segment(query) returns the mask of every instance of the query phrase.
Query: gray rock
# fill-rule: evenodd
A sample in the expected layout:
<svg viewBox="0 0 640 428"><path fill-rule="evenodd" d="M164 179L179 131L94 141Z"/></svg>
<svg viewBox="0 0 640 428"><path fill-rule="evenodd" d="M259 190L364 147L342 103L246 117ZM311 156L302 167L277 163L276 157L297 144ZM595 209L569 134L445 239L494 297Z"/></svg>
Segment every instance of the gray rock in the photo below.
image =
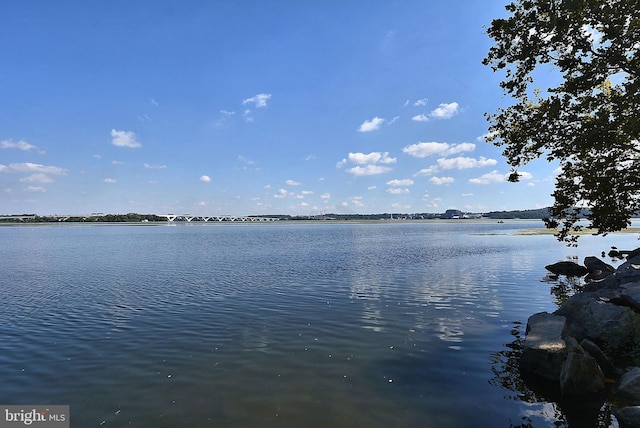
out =
<svg viewBox="0 0 640 428"><path fill-rule="evenodd" d="M608 299L601 299L606 290L599 292L584 292L573 295L556 311L557 315L565 316L567 320L566 334L574 337L578 340L588 339L596 343L612 361L621 361L629 358L631 353L640 351L640 336L636 333L640 324L640 319L638 314L628 307L615 305L610 301L619 297L619 292L609 290Z"/></svg>
<svg viewBox="0 0 640 428"><path fill-rule="evenodd" d="M612 409L612 411L618 421L620 428L640 428L640 406L630 406L627 407Z"/></svg>
<svg viewBox="0 0 640 428"><path fill-rule="evenodd" d="M588 276L590 275L585 276L586 283L584 289L586 291L596 291L604 289L615 289L619 287L619 283L614 274L611 274L598 279Z"/></svg>
<svg viewBox="0 0 640 428"><path fill-rule="evenodd" d="M561 391L563 396L581 396L603 392L605 386L604 375L595 358L588 354L575 342L575 346L571 346L572 352L568 353L560 374L560 383ZM576 339L570 338L574 341Z"/></svg>
<svg viewBox="0 0 640 428"><path fill-rule="evenodd" d="M565 341L562 338L566 320L565 317L552 314L545 312L540 312L529 317L526 330L526 336L521 357L520 366L522 369L538 375L553 381L558 381L567 353Z"/></svg>
<svg viewBox="0 0 640 428"><path fill-rule="evenodd" d="M627 282L621 285L620 288L621 293L630 297L639 302L640 302L640 280L632 282Z"/></svg>
<svg viewBox="0 0 640 428"><path fill-rule="evenodd" d="M629 282L635 282L640 281L640 255L636 255L636 256L629 258L626 262L619 266L614 274L618 281L623 284Z"/></svg>
<svg viewBox="0 0 640 428"><path fill-rule="evenodd" d="M590 256L584 258L584 265L589 273L585 279L586 280L591 281L595 280L598 281L602 280L615 272L615 268L596 257Z"/></svg>
<svg viewBox="0 0 640 428"><path fill-rule="evenodd" d="M596 344L591 341L587 339L583 339L580 343L580 346L590 355L596 360L601 369L605 376L614 379L618 377L618 372L614 365L610 361L602 351Z"/></svg>
<svg viewBox="0 0 640 428"><path fill-rule="evenodd" d="M640 367L635 367L621 376L616 391L619 397L635 405L640 405Z"/></svg>
<svg viewBox="0 0 640 428"><path fill-rule="evenodd" d="M556 275L577 276L583 276L588 273L587 268L574 262L568 261L563 261L545 266L545 269Z"/></svg>

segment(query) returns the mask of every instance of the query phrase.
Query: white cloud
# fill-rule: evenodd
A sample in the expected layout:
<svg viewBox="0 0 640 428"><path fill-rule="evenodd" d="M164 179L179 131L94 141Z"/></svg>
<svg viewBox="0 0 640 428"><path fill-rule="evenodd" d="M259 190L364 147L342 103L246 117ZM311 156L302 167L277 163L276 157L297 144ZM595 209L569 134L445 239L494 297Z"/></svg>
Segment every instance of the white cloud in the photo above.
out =
<svg viewBox="0 0 640 428"><path fill-rule="evenodd" d="M453 145L447 150L443 154L447 156L463 152L467 152L474 151L476 147L477 146L473 143L469 143L465 142L466 143L456 144L458 145Z"/></svg>
<svg viewBox="0 0 640 428"><path fill-rule="evenodd" d="M374 190L378 187L374 185L375 186L371 186L367 187L367 190Z"/></svg>
<svg viewBox="0 0 640 428"><path fill-rule="evenodd" d="M106 178L102 181L109 184L112 184L117 182L117 180L113 178Z"/></svg>
<svg viewBox="0 0 640 428"><path fill-rule="evenodd" d="M320 197L323 201L328 202L330 200L331 196L331 194L329 193L325 193L320 196Z"/></svg>
<svg viewBox="0 0 640 428"><path fill-rule="evenodd" d="M243 106L244 105L252 103L254 104L256 108L262 108L267 106L267 101L271 98L271 94L260 93L250 98L248 98L242 101Z"/></svg>
<svg viewBox="0 0 640 428"><path fill-rule="evenodd" d="M364 205L364 203L362 203L362 197L360 196L355 196L350 199L350 200L352 204L359 207L363 207Z"/></svg>
<svg viewBox="0 0 640 428"><path fill-rule="evenodd" d="M63 168L54 166L47 166L39 164L31 163L14 163L7 166L0 164L0 172L11 173L37 173L57 175L67 175L67 170Z"/></svg>
<svg viewBox="0 0 640 428"><path fill-rule="evenodd" d="M508 175L497 173L499 171L495 170L491 172L483 175L477 178L470 179L469 182L475 184L487 184L503 182L507 181Z"/></svg>
<svg viewBox="0 0 640 428"><path fill-rule="evenodd" d="M289 194L289 192L285 189L280 189L279 188L278 193L274 194L274 197L280 199L286 198Z"/></svg>
<svg viewBox="0 0 640 428"><path fill-rule="evenodd" d="M501 174L496 171L491 171L493 172L482 175L481 177L470 179L469 182L475 184L487 184L494 183L503 182L507 181L505 175Z"/></svg>
<svg viewBox="0 0 640 428"><path fill-rule="evenodd" d="M399 187L400 186L410 186L414 184L414 181L410 179L395 179L387 182L386 184L389 186Z"/></svg>
<svg viewBox="0 0 640 428"><path fill-rule="evenodd" d="M395 163L397 159L389 157L388 152L380 153L382 152L372 152L367 154L361 153L349 153L347 158L349 162L359 165L381 163L386 164Z"/></svg>
<svg viewBox="0 0 640 428"><path fill-rule="evenodd" d="M429 120L429 119L426 115L422 114L420 114L412 117L413 122L414 121L421 122L428 122Z"/></svg>
<svg viewBox="0 0 640 428"><path fill-rule="evenodd" d="M54 180L45 174L41 173L37 173L20 179L21 182L38 183L40 183L45 184L54 182Z"/></svg>
<svg viewBox="0 0 640 428"><path fill-rule="evenodd" d="M432 184L439 185L447 185L452 183L455 181L453 177L433 177L428 181L432 183Z"/></svg>
<svg viewBox="0 0 640 428"><path fill-rule="evenodd" d="M207 175L202 175L199 179L199 181L206 183L209 183L213 180Z"/></svg>
<svg viewBox="0 0 640 428"><path fill-rule="evenodd" d="M454 158L442 158L437 160L438 167L441 169L456 169L460 170L465 169L476 168L488 166L492 166L497 164L497 160L493 159L489 159L482 157L478 159L473 158L469 157L456 157Z"/></svg>
<svg viewBox="0 0 640 428"><path fill-rule="evenodd" d="M497 131L493 132L489 132L480 136L476 137L476 141L481 142L491 142L496 139L499 135L500 134Z"/></svg>
<svg viewBox="0 0 640 428"><path fill-rule="evenodd" d="M302 196L306 196L309 195L314 194L314 192L309 190L303 190L305 191L301 191L300 193Z"/></svg>
<svg viewBox="0 0 640 428"><path fill-rule="evenodd" d="M441 104L435 109L430 113L430 117L441 119L448 119L454 116L458 111L459 106L457 102L450 103L445 103Z"/></svg>
<svg viewBox="0 0 640 428"><path fill-rule="evenodd" d="M398 159L390 157L388 152L372 152L367 154L363 153L349 153L347 158L339 162L336 166L340 168L350 162L356 165L346 171L357 176L372 175L384 173L393 170L385 165L396 163Z"/></svg>
<svg viewBox="0 0 640 428"><path fill-rule="evenodd" d="M252 110L248 109L244 111L243 114L246 122L250 123L254 121L254 119L251 115L251 111Z"/></svg>
<svg viewBox="0 0 640 428"><path fill-rule="evenodd" d="M392 168L380 165L369 164L365 166L356 166L346 171L356 176L363 176L380 174L388 172L392 170Z"/></svg>
<svg viewBox="0 0 640 428"><path fill-rule="evenodd" d="M422 99L418 100L414 102L414 106L426 106L428 101L427 97Z"/></svg>
<svg viewBox="0 0 640 428"><path fill-rule="evenodd" d="M153 165L146 163L143 164L144 168L149 169L165 169L168 167L165 165Z"/></svg>
<svg viewBox="0 0 640 428"><path fill-rule="evenodd" d="M486 184L506 182L508 181L509 173L505 174L500 174L495 170L491 172L483 175L481 177L470 179L469 182L475 184ZM533 178L532 174L528 172L522 171L518 171L521 180L528 180Z"/></svg>
<svg viewBox="0 0 640 428"><path fill-rule="evenodd" d="M232 116L236 114L236 112L234 111L220 110L220 113L226 116Z"/></svg>
<svg viewBox="0 0 640 428"><path fill-rule="evenodd" d="M432 142L421 142L404 147L402 151L412 156L422 158L438 154L441 155L449 155L467 151L471 151L475 150L475 144L471 143L464 143L452 145L448 143Z"/></svg>
<svg viewBox="0 0 640 428"><path fill-rule="evenodd" d="M448 143L430 142L420 142L415 144L410 145L403 148L402 151L412 156L422 158L437 154L441 154L451 147Z"/></svg>
<svg viewBox="0 0 640 428"><path fill-rule="evenodd" d="M44 154L45 152L40 150L34 145L28 143L22 140L15 142L11 140L4 140L0 142L0 149L16 149L24 151L37 150L40 154Z"/></svg>
<svg viewBox="0 0 640 428"><path fill-rule="evenodd" d="M413 175L418 176L422 176L431 175L439 170L437 166L435 165L422 169Z"/></svg>
<svg viewBox="0 0 640 428"><path fill-rule="evenodd" d="M378 117L374 117L373 119L369 121L365 120L360 126L358 130L358 132L369 132L374 131L379 129L381 125L385 122L385 119Z"/></svg>
<svg viewBox="0 0 640 428"><path fill-rule="evenodd" d="M45 193L46 191L46 189L42 187L38 186L28 186L26 190L29 192L38 193Z"/></svg>
<svg viewBox="0 0 640 428"><path fill-rule="evenodd" d="M112 144L119 147L138 148L142 146L135 138L135 134L131 131L118 131L112 128L111 132L112 140Z"/></svg>
<svg viewBox="0 0 640 428"><path fill-rule="evenodd" d="M425 206L432 208L438 208L440 203L442 202L442 198L434 198L431 200L427 199L429 198L429 195L425 195L425 196L423 199L424 203L425 201L427 205Z"/></svg>
<svg viewBox="0 0 640 428"><path fill-rule="evenodd" d="M410 192L408 188L394 187L387 189L387 191L388 193L397 195L400 194L405 194Z"/></svg>
<svg viewBox="0 0 640 428"><path fill-rule="evenodd" d="M255 161L251 159L241 155L239 155L237 159L243 164L242 169L244 170L248 170L252 168L256 163ZM255 168L255 171L257 171L261 168Z"/></svg>
<svg viewBox="0 0 640 428"><path fill-rule="evenodd" d="M286 184L290 186L298 186L302 184L299 182L297 182L293 180L290 179L286 181Z"/></svg>

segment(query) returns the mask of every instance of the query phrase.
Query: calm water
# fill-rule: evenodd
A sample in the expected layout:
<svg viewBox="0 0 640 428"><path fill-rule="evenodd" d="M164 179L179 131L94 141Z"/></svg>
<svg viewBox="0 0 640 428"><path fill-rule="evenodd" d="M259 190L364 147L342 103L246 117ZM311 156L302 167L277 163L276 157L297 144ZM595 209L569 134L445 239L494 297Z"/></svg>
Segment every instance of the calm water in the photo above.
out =
<svg viewBox="0 0 640 428"><path fill-rule="evenodd" d="M520 382L507 361L519 327L532 313L556 308L543 265L574 256L597 255L611 245L634 248L639 244L634 235L620 235L598 240L581 237L581 248L567 248L549 236L513 236L517 229L543 226L540 222L468 223L428 223L389 224L213 224L168 226L102 225L0 226L0 404L70 404L72 427L469 427L550 426L564 417L555 405L528 398L509 385Z"/></svg>

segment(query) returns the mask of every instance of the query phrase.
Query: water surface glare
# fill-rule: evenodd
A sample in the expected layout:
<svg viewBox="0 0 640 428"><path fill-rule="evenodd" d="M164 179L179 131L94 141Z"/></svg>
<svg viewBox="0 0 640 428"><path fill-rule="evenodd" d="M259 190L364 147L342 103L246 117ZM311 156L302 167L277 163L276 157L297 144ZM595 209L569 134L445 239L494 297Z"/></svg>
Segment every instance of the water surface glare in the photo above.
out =
<svg viewBox="0 0 640 428"><path fill-rule="evenodd" d="M580 249L568 248L548 236L515 236L514 230L542 226L541 222L308 224L304 223L147 226L123 225L29 225L0 227L0 285L3 297L0 312L0 404L70 404L72 427L482 427L506 427L520 423L532 408L495 383L495 353L513 340L512 328L536 312L556 309L543 266L573 255L597 255L611 245L634 247L636 236L618 235L611 241L582 238ZM543 409L531 421L546 426Z"/></svg>

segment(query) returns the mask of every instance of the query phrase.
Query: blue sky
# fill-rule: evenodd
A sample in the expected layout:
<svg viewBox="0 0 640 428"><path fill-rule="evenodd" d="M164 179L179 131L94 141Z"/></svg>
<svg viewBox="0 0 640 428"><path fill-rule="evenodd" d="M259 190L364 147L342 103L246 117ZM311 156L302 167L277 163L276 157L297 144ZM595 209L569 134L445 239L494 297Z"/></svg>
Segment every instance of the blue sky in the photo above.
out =
<svg viewBox="0 0 640 428"><path fill-rule="evenodd" d="M204 1L25 1L0 1L0 101L0 213L77 214L95 213L286 214L418 212L441 212L452 208L475 212L537 208L551 205L555 165L539 160L522 169L524 179L515 185L504 180L509 171L499 149L481 140L488 126L483 114L510 103L497 85L503 76L480 64L492 43L483 29L496 17L505 16L505 0L417 1Z"/></svg>

